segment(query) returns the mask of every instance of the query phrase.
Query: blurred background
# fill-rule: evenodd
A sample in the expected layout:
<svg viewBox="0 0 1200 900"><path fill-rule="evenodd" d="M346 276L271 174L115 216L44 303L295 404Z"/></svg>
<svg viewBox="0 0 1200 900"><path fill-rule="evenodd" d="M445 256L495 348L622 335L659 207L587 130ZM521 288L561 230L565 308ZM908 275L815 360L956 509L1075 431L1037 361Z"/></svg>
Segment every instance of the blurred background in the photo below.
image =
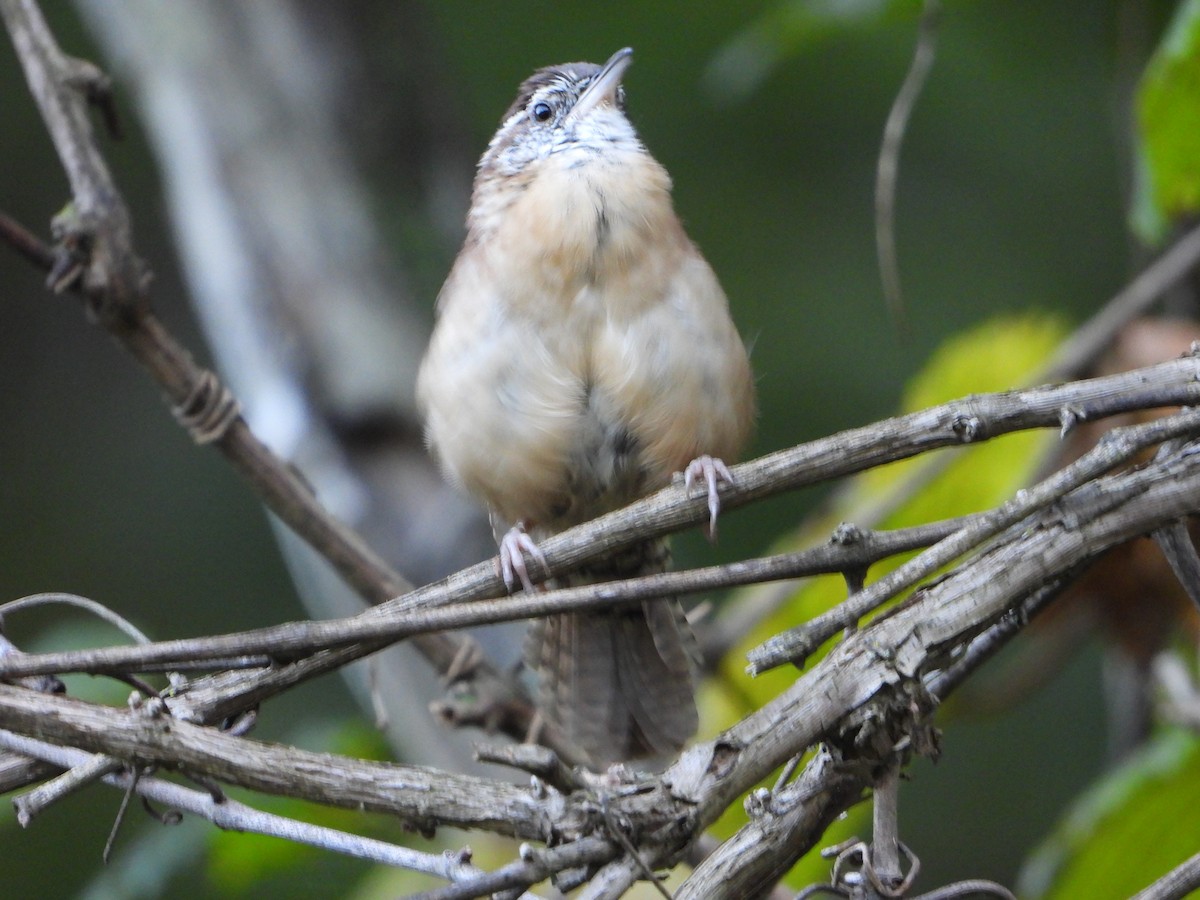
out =
<svg viewBox="0 0 1200 900"><path fill-rule="evenodd" d="M674 177L677 210L723 282L758 375L762 412L752 456L892 415L908 382L946 338L1002 315L1044 311L1069 328L1102 305L1149 257L1130 234L1131 93L1176 4L1149 0L945 3L934 70L916 108L902 152L895 228L906 304L904 323L890 320L881 295L872 216L875 167L884 120L910 62L916 31L915 4L865 4L637 2L368 2L332 4L298 0L227 15L227 43L252 47L293 106L278 119L247 114L237 124L242 148L269 147L310 116L322 118L326 145L353 184L363 238L330 206L320 216L278 207L298 231L339 230L374 270L367 294L384 296L400 332L379 331L383 362L404 373L416 364L436 295L460 242L474 164L524 76L543 65L577 59L601 61L623 45L636 49L626 85L630 115L650 149ZM67 298L51 297L27 263L0 251L4 322L0 377L0 601L40 591L75 591L116 608L157 640L230 631L313 615L301 603L266 517L249 491L215 453L194 447L138 368ZM198 0L158 10L135 1L46 5L45 12L63 47L112 71L126 137L101 143L133 214L136 243L154 273L155 308L197 355L227 373L240 393L252 391L233 350L211 346L200 327L222 320L196 296L239 280L215 274L199 251L211 211L188 202L187 168L199 169L212 106L165 125L179 83L153 73L147 59L180 53L176 40L198 47L175 78L212 84L215 109L259 109L238 94L260 88L201 38L200 19L219 14ZM939 762L915 764L901 804L901 836L923 860L926 887L959 877L993 877L1011 885L1023 859L1106 764L1098 648L1087 644L1036 694L998 713L948 725ZM7 804L0 808L10 896L129 896L275 894L370 896L380 887L366 867L288 849L290 875L253 882L270 851L249 862L201 828L175 842L139 816L125 824L113 867L98 875L100 854L119 796L93 786L19 832ZM42 234L69 192L10 45L0 46L0 208ZM303 368L342 460L402 445L407 458L420 449L402 378L379 395L337 387L338 360ZM358 753L390 753L342 681L332 676L267 705L257 736ZM694 535L679 541L681 565L760 554L819 504L824 493L809 491L728 516L715 551ZM491 553L486 533L465 503L454 509L460 558L429 556L446 523L432 493L410 512L398 565L419 582ZM96 625L56 609L5 621L7 633L27 650L116 640ZM291 354L311 333L288 319L278 342ZM367 511L375 546L392 544L386 525ZM86 680L73 680L72 693L113 698ZM803 9L819 5L848 12L805 19ZM271 429L263 401L246 404ZM260 184L274 172L269 158L259 161ZM324 321L318 297L307 328Z"/></svg>

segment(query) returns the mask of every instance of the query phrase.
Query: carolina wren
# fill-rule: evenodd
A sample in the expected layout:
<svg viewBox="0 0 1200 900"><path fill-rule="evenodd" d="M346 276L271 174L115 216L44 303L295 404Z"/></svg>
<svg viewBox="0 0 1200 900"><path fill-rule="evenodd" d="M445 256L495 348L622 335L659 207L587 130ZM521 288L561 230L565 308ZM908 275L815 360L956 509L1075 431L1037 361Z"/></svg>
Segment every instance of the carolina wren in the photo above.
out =
<svg viewBox="0 0 1200 900"><path fill-rule="evenodd" d="M603 64L572 63L540 69L525 81L479 163L463 246L438 297L436 326L416 386L432 451L447 476L486 503L500 546L500 567L510 589L516 576L530 590L526 557L539 558L538 540L658 490L683 470L686 490L698 479L706 485L715 526L718 481L730 479L724 462L740 452L755 415L753 380L745 348L730 318L726 298L712 270L686 234L673 208L669 174L647 151L625 114L622 79L633 58L627 47ZM608 612L561 615L534 623L526 657L540 674L539 707L595 764L676 751L698 727L692 683L696 644L677 600ZM576 584L662 571L670 560L667 542L656 539L589 566L563 581Z"/></svg>

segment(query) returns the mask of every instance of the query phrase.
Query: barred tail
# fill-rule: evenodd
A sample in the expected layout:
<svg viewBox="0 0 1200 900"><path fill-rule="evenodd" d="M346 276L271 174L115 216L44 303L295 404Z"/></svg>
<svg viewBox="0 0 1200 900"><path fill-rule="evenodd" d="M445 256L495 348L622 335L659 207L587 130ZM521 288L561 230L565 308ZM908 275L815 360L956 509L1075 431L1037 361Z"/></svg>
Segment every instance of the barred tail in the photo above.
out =
<svg viewBox="0 0 1200 900"><path fill-rule="evenodd" d="M576 613L535 621L527 645L527 660L539 672L539 707L553 722L597 764L677 752L695 732L698 724L692 680L697 660L697 644L678 601L665 598L613 611ZM569 585L608 581L665 571L670 561L669 546L664 538L630 549L561 580Z"/></svg>

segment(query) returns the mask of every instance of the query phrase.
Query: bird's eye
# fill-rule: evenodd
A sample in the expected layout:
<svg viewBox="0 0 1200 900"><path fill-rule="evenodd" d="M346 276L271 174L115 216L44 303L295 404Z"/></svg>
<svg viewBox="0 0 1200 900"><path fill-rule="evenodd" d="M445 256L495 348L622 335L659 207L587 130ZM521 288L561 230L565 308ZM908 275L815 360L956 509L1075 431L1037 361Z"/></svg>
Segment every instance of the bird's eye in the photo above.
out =
<svg viewBox="0 0 1200 900"><path fill-rule="evenodd" d="M532 106L531 113L534 119L539 122L544 122L550 119L553 114L553 110L550 104L544 101L539 101Z"/></svg>

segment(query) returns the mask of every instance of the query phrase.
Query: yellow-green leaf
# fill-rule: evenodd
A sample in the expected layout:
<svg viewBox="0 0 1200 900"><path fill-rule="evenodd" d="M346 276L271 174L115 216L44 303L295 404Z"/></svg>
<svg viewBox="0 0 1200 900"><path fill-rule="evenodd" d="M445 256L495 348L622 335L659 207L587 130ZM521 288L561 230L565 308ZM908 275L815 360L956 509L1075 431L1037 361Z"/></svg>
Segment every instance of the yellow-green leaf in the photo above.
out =
<svg viewBox="0 0 1200 900"><path fill-rule="evenodd" d="M1065 900L1082 897L1098 900L1130 897L1195 853L1200 829L1200 737L1180 730L1161 734L1126 763L1096 784L1076 802L1054 832L1028 860L1019 880L1019 894L1028 900Z"/></svg>
<svg viewBox="0 0 1200 900"><path fill-rule="evenodd" d="M1133 217L1135 230L1148 243L1159 242L1172 222L1200 211L1200 0L1184 0L1177 9L1174 18L1144 72L1137 96L1138 165Z"/></svg>
<svg viewBox="0 0 1200 900"><path fill-rule="evenodd" d="M855 28L864 28L890 18L915 18L921 11L921 0L786 0L766 10L718 50L704 76L710 95L721 101L740 100L752 93L781 61L822 39Z"/></svg>

